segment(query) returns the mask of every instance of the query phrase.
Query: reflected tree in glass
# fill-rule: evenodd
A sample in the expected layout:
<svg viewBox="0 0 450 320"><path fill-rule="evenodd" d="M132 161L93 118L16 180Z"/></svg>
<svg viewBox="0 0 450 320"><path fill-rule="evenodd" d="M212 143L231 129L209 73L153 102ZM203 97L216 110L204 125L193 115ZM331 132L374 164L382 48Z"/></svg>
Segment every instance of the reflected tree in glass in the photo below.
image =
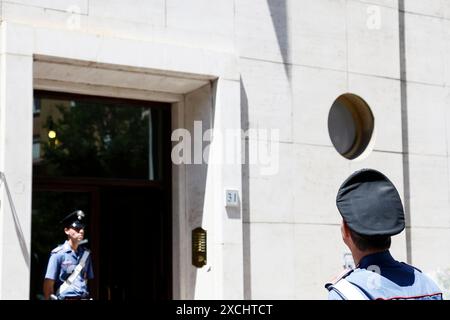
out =
<svg viewBox="0 0 450 320"><path fill-rule="evenodd" d="M43 145L43 159L44 175L52 176L105 177L136 179L148 179L149 167L149 160L151 132L151 112L156 112L147 108L139 107L121 106L110 104L102 104L90 102L76 102L70 107L61 104L55 106L58 110L59 116L49 115L42 126L49 131L54 131L56 136Z"/></svg>

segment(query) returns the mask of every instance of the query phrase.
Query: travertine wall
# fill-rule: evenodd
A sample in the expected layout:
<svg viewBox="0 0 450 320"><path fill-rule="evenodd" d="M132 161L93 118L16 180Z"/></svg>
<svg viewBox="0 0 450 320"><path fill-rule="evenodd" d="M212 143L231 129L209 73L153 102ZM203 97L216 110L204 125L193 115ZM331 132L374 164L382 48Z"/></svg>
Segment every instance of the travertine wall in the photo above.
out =
<svg viewBox="0 0 450 320"><path fill-rule="evenodd" d="M450 233L449 178L450 104L450 2L433 0L425 2L416 0L404 0L405 13L404 17L405 27L406 91L408 119L408 140L410 180L411 226L411 254L412 262L424 271L436 276L450 277L450 257L449 253ZM446 288L448 293L450 288Z"/></svg>
<svg viewBox="0 0 450 320"><path fill-rule="evenodd" d="M301 1L237 1L237 39L243 89L249 106L244 106L249 127L276 128L280 130L280 171L276 176L265 177L250 165L248 185L249 202L244 208L244 239L248 244L246 298L325 299L324 282L341 268L345 248L341 243L339 227L340 219L334 204L336 192L341 182L352 172L363 167L373 167L387 174L397 186L403 198L408 196L407 206L411 216L407 232L393 238L393 251L398 259L411 262L429 273L450 266L448 247L450 212L449 208L448 143L449 75L450 53L449 19L450 1L427 2L410 0L398 1L305 0ZM346 92L358 94L370 105L375 117L376 132L371 151L364 159L348 161L336 153L328 136L327 119L329 109L335 98Z"/></svg>
<svg viewBox="0 0 450 320"><path fill-rule="evenodd" d="M196 54L200 50L236 55L239 60L240 82L230 81L229 86L240 85L240 96L225 96L221 101L240 101L241 117L227 118L227 105L222 103L220 111L228 124L235 122L244 129L278 129L279 169L274 175L265 175L256 164L242 165L242 195L243 245L229 241L230 246L224 249L243 253L243 266L221 261L219 279L226 279L232 274L243 272L243 297L249 299L323 299L328 295L322 285L341 269L346 248L342 243L339 228L340 218L335 205L335 196L340 183L352 172L363 167L373 167L387 174L397 186L411 214L408 231L394 238L393 251L398 259L411 262L428 272L450 267L449 157L450 51L450 2L446 0L220 0L69 0L1 0L1 20L69 32L78 35L96 35L85 43L77 42L70 51L73 56L97 50L116 50L125 62L130 48L104 45L102 37L114 37L137 42L161 43L185 48L184 60L175 60L171 54L160 53L160 70L169 65L179 67L180 71L193 70L211 70L211 64L204 67ZM363 159L352 161L345 159L335 151L328 134L327 121L329 108L338 96L347 92L355 93L365 99L374 113L376 130L371 152ZM186 297L205 297L196 281L185 280ZM216 289L213 297L240 297L230 289ZM261 137L243 140L243 151L250 152ZM141 51L139 62L151 58L153 52ZM133 63L134 55L130 55L129 64Z"/></svg>

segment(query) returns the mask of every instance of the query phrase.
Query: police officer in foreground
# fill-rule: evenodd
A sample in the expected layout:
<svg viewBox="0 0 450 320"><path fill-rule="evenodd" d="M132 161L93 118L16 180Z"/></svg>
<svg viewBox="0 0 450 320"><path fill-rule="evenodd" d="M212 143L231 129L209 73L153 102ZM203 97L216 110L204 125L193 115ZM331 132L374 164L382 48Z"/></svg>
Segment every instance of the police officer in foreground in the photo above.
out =
<svg viewBox="0 0 450 320"><path fill-rule="evenodd" d="M88 280L93 278L93 270L90 251L79 243L83 241L85 225L83 221L85 215L81 210L77 210L66 216L61 222L64 228L64 231L67 236L67 241L63 244L52 250L48 264L43 287L44 295L45 299L64 300L80 300L89 298L88 285Z"/></svg>
<svg viewBox="0 0 450 320"><path fill-rule="evenodd" d="M341 229L343 241L350 249L356 266L354 270L347 271L325 286L329 291L329 300L336 300L413 299L422 300L442 300L442 292L438 286L418 269L404 263L396 261L390 254L391 236L398 234L405 228L404 210L398 192L390 180L380 172L370 169L364 169L354 173L343 183L338 192L336 201L338 209L343 219Z"/></svg>

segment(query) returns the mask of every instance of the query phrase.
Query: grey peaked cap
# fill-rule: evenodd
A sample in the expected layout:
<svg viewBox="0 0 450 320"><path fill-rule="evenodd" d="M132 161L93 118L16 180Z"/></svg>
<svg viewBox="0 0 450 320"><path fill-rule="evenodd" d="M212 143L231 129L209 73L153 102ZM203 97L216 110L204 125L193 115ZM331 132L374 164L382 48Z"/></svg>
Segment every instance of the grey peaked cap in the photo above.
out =
<svg viewBox="0 0 450 320"><path fill-rule="evenodd" d="M392 182L384 175L378 171L371 169L362 169L352 174L340 187L337 195L336 202L338 210L350 229L363 236L391 236L400 233L405 227L404 209L398 192Z"/></svg>

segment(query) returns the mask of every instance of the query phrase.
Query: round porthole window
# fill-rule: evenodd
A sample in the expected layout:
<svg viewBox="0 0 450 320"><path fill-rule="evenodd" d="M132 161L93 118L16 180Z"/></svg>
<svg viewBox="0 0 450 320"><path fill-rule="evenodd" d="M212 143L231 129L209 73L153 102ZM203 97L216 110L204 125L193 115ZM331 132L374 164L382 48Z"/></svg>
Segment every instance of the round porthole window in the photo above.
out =
<svg viewBox="0 0 450 320"><path fill-rule="evenodd" d="M374 119L373 114L368 104L360 97L354 94L347 93L338 97L334 102L331 107L328 118L328 129L331 140L334 146L339 153L346 158L352 160L360 156L367 148L371 140L374 130Z"/></svg>

